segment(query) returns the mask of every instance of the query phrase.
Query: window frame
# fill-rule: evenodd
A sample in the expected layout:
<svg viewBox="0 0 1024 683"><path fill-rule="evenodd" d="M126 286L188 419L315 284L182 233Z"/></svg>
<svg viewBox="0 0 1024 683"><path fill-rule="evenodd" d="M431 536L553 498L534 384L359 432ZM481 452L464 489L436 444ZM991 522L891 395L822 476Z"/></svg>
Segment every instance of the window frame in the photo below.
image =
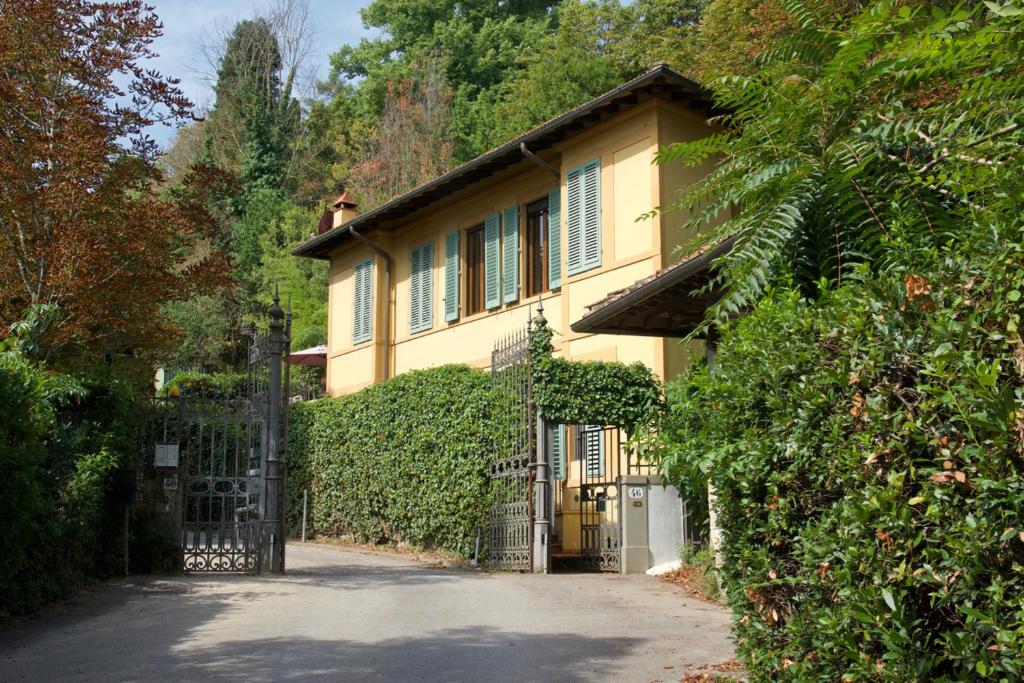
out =
<svg viewBox="0 0 1024 683"><path fill-rule="evenodd" d="M523 232L523 250L524 256L523 281L522 285L524 299L528 299L537 295L551 291L550 282L550 265L548 255L548 248L549 242L548 233L550 229L549 216L549 198L546 196L525 205L525 224ZM538 289L534 289L534 269L540 265L540 284ZM534 215L543 217L539 225L531 225L531 219ZM535 248L536 252L531 252L531 247Z"/></svg>
<svg viewBox="0 0 1024 683"><path fill-rule="evenodd" d="M464 315L468 317L487 311L486 305L485 260L485 227L483 221L479 224L465 230L465 255L464 260L465 282ZM474 242L478 252L473 254ZM476 276L476 287L474 287L474 276ZM474 295L478 296L478 300L474 301Z"/></svg>

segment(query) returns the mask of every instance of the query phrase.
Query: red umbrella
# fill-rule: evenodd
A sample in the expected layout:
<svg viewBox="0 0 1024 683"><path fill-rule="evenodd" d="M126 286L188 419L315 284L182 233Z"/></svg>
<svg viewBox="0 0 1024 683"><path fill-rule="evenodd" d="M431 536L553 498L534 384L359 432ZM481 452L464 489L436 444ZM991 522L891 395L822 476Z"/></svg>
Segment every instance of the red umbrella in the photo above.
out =
<svg viewBox="0 0 1024 683"><path fill-rule="evenodd" d="M327 363L327 345L321 345L291 353L286 357L286 361L292 364L325 367Z"/></svg>

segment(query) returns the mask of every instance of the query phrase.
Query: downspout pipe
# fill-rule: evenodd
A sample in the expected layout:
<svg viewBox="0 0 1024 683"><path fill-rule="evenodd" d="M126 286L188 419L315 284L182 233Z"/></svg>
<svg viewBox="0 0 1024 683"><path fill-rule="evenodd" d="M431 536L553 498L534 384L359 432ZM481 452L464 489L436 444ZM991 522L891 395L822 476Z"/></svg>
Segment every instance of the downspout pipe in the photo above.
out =
<svg viewBox="0 0 1024 683"><path fill-rule="evenodd" d="M560 172L551 165L529 150L524 142L520 142L520 151L525 157L537 165L546 170L556 178L560 180L561 176Z"/></svg>
<svg viewBox="0 0 1024 683"><path fill-rule="evenodd" d="M356 231L354 226L349 225L347 230L351 236L361 241L382 257L385 262L385 285L386 301L384 323L384 340L385 344L384 375L385 380L390 378L391 323L391 295L392 257L390 253L374 242Z"/></svg>

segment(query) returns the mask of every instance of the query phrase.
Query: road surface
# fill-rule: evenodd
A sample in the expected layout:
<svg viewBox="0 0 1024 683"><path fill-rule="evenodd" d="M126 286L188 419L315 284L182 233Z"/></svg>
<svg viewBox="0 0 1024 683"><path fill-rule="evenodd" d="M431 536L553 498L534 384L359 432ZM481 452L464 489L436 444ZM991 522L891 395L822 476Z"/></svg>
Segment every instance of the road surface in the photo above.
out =
<svg viewBox="0 0 1024 683"><path fill-rule="evenodd" d="M0 633L0 681L483 681L487 683L535 681L675 681L698 664L715 664L732 657L727 611L690 598L652 577L585 574L533 575L472 573L425 566L403 556L299 543L288 548L289 574L282 577L219 576L137 577L89 591L67 605Z"/></svg>

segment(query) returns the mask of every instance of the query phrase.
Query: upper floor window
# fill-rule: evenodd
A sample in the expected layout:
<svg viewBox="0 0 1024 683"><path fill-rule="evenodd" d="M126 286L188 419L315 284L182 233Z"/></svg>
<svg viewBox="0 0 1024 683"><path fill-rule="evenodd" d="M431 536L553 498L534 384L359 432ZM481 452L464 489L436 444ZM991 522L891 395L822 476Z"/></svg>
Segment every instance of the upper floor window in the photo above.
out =
<svg viewBox="0 0 1024 683"><path fill-rule="evenodd" d="M567 271L571 275L601 266L600 176L600 160L596 159L569 170L567 177Z"/></svg>
<svg viewBox="0 0 1024 683"><path fill-rule="evenodd" d="M526 221L524 239L525 262L524 285L524 293L527 298L532 297L549 289L549 262L547 256L549 202L547 198L526 206Z"/></svg>
<svg viewBox="0 0 1024 683"><path fill-rule="evenodd" d="M483 311L485 307L484 246L484 225L480 225L466 232L466 315L471 315Z"/></svg>
<svg viewBox="0 0 1024 683"><path fill-rule="evenodd" d="M354 271L354 293L353 344L358 344L368 341L372 338L373 271L373 258L369 257L356 265Z"/></svg>
<svg viewBox="0 0 1024 683"><path fill-rule="evenodd" d="M434 245L432 241L412 249L410 257L410 330L412 334L430 329L433 322L432 308L433 298L433 279Z"/></svg>

